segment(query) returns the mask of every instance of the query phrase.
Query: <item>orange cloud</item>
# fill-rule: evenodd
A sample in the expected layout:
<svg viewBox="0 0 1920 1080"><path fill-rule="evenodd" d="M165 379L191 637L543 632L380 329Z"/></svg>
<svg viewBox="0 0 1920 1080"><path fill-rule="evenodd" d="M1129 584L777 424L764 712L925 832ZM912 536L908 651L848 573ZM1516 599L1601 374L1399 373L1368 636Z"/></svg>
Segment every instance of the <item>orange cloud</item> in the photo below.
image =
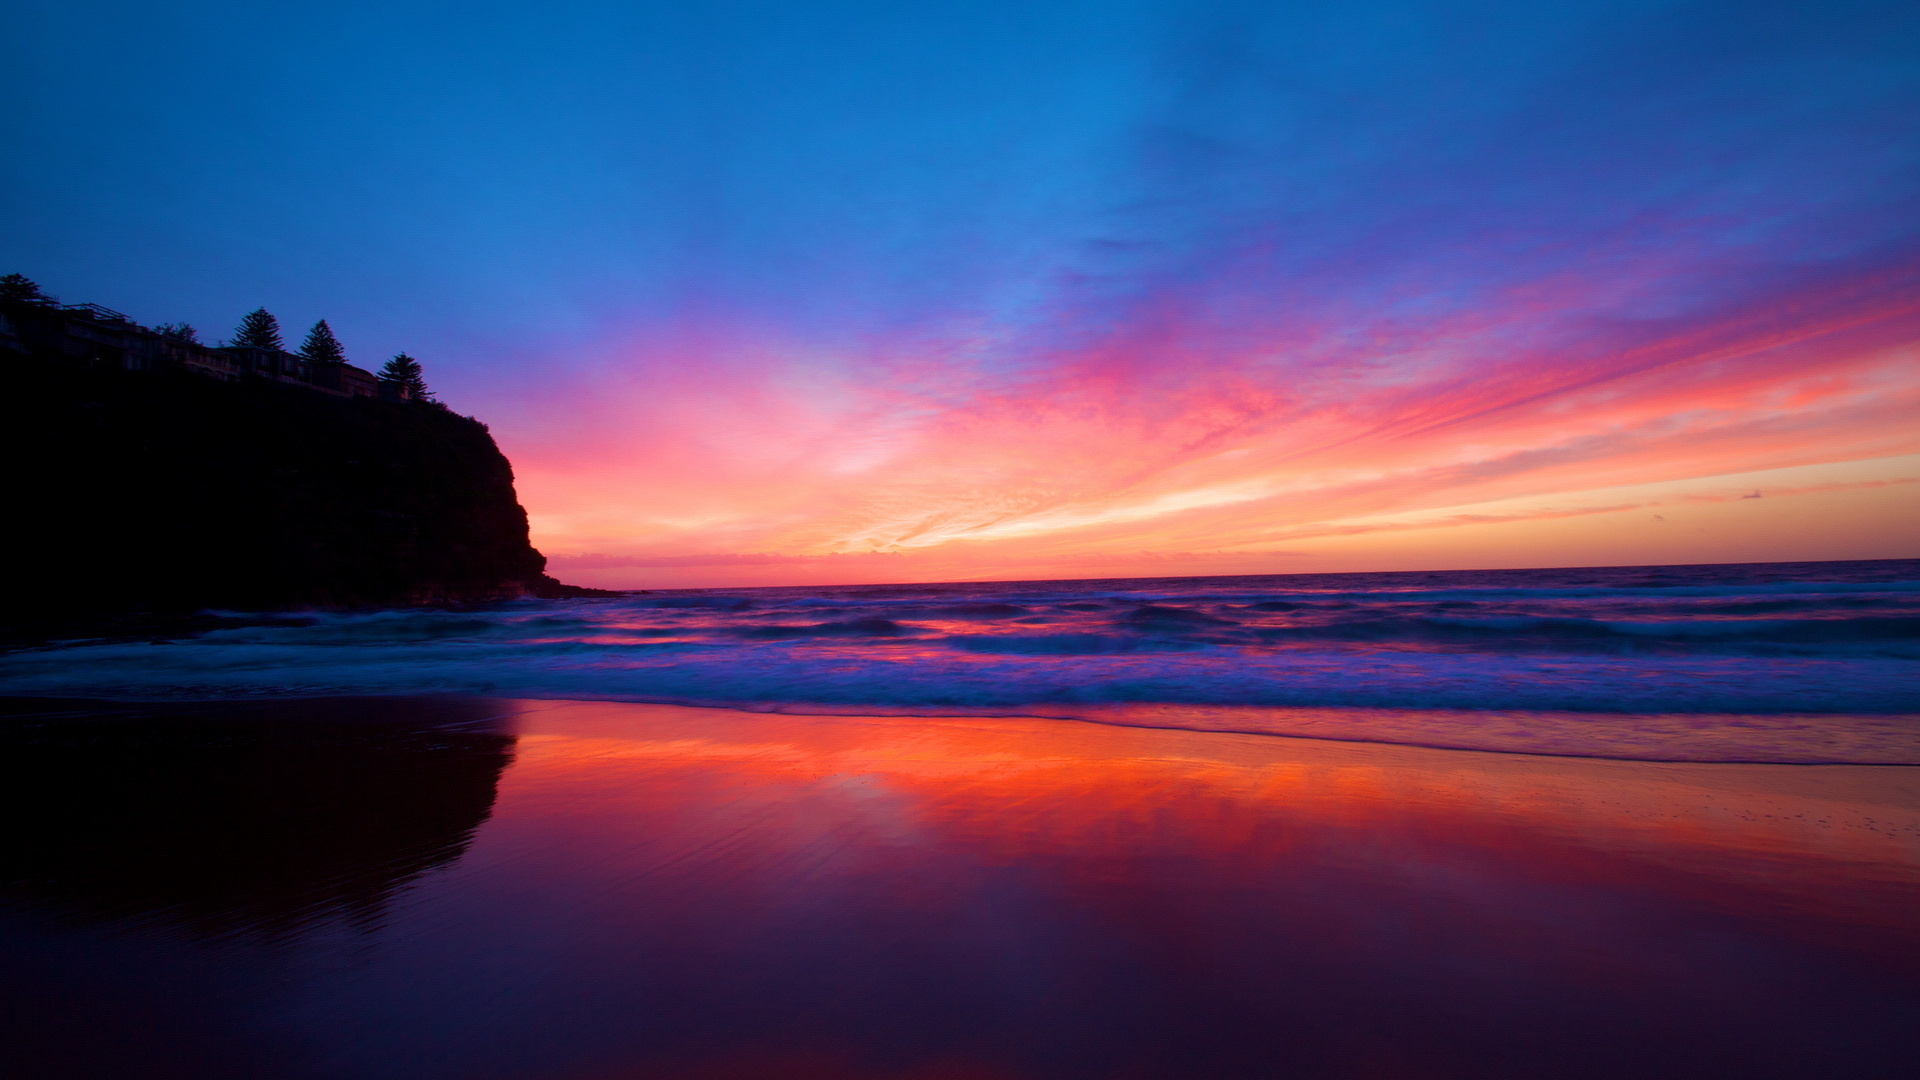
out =
<svg viewBox="0 0 1920 1080"><path fill-rule="evenodd" d="M715 332L630 345L653 360L606 379L565 428L531 439L503 430L540 543L563 571L627 586L818 581L828 570L850 581L1169 573L1164 566L1251 559L1308 540L1394 531L1420 537L1465 526L1598 518L1642 504L1572 499L1600 489L1816 466L1840 469L1796 493L1863 491L1896 481L1871 464L1920 452L1920 303L1886 275L1783 294L1770 303L1672 325L1619 325L1578 313L1583 282L1569 278L1518 286L1474 309L1410 325L1377 320L1364 335L1325 319L1267 335L1224 330L1172 295L1107 333L999 368L955 357L965 343L912 340L915 354L872 343L859 355L812 355L796 344ZM1539 548L1503 548L1523 566L1630 560L1538 529ZM1449 545L1406 543L1393 569L1456 564ZM1578 506L1482 512L1461 507L1553 496ZM1794 560L1834 545L1779 544L1768 557ZM1312 569L1356 569L1331 552L1315 551ZM1857 550L1915 555L1879 536ZM1754 519L1794 512L1779 498ZM1719 561L1703 549L1688 561Z"/></svg>

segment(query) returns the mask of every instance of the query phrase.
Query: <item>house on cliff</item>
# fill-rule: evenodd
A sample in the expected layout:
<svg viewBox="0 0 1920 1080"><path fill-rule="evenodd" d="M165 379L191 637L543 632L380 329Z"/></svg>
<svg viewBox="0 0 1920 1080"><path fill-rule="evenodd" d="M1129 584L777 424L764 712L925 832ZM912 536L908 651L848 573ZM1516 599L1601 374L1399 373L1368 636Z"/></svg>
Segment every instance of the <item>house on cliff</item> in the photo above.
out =
<svg viewBox="0 0 1920 1080"><path fill-rule="evenodd" d="M125 314L94 304L63 304L41 299L0 299L0 352L60 357L92 367L136 371L177 370L225 381L257 379L295 386L335 396L405 398L405 390L349 363L313 362L281 349L211 346L137 324Z"/></svg>

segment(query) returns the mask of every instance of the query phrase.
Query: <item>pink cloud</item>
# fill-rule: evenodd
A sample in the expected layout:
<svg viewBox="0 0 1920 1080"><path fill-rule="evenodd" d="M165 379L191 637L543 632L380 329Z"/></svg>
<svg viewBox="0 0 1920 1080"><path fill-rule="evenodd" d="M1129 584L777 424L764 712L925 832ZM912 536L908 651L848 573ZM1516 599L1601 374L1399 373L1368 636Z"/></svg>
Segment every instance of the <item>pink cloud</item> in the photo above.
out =
<svg viewBox="0 0 1920 1080"><path fill-rule="evenodd" d="M1219 326L1206 309L1207 284L1172 286L1131 304L1095 333L1090 312L1056 308L1062 327L1006 335L1018 363L968 359L980 343L923 329L831 347L719 320L690 332L639 333L616 348L593 386L565 388L564 424L500 424L541 544L551 551L599 551L590 566L633 570L750 565L813 574L822 558L900 551L977 576L1039 559L1138 562L1152 552L1204 552L1321 533L1339 519L1559 492L1920 452L1920 305L1908 274L1884 273L1811 280L1684 317L1634 321L1594 314L1594 281L1571 272L1490 291L1453 310L1372 317L1334 305L1269 326ZM1631 284L1603 283L1611 293L1647 294L1671 276L1654 258Z"/></svg>

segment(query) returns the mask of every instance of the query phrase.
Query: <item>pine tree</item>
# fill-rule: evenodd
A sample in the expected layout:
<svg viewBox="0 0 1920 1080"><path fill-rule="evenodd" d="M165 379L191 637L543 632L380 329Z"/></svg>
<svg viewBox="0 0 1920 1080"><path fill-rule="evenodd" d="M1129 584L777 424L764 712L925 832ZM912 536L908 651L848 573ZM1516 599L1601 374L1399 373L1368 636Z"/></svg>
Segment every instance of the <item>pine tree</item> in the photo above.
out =
<svg viewBox="0 0 1920 1080"><path fill-rule="evenodd" d="M279 350L284 348L277 320L264 307L247 314L238 328L231 346Z"/></svg>
<svg viewBox="0 0 1920 1080"><path fill-rule="evenodd" d="M346 359L343 348L326 321L322 319L313 326L306 337L299 354L305 360L315 363L345 363Z"/></svg>
<svg viewBox="0 0 1920 1080"><path fill-rule="evenodd" d="M190 324L183 322L179 323L163 323L155 326L154 330L166 337L183 342L198 344L199 342L196 329Z"/></svg>
<svg viewBox="0 0 1920 1080"><path fill-rule="evenodd" d="M0 300L34 303L57 303L54 298L45 294L36 283L21 274L14 273L0 276Z"/></svg>
<svg viewBox="0 0 1920 1080"><path fill-rule="evenodd" d="M431 402L435 399L424 381L421 364L404 352L394 356L383 367L379 374L381 379L399 389L404 397L411 400Z"/></svg>

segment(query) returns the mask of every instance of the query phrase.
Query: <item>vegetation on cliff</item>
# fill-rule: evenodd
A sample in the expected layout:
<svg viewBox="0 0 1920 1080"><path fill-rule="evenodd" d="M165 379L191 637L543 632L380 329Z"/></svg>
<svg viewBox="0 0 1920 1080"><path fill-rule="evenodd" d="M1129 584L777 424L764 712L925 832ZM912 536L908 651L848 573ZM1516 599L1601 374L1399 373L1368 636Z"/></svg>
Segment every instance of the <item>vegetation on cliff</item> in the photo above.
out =
<svg viewBox="0 0 1920 1080"><path fill-rule="evenodd" d="M429 404L332 397L271 384L221 383L185 374L77 370L57 362L26 360L9 364L12 387L0 412L19 478L15 519L33 551L25 598L35 606L171 610L381 605L502 599L542 590L544 558L529 544L526 516L514 497L510 467L480 423Z"/></svg>
<svg viewBox="0 0 1920 1080"><path fill-rule="evenodd" d="M597 594L562 585L543 574L544 558L529 543L527 519L515 496L511 468L483 425L429 400L333 394L262 377L212 378L184 369L131 370L17 341L1 351L0 448L12 466L16 582L9 607L30 619L97 613L385 606ZM338 347L323 322L308 339L310 348Z"/></svg>

